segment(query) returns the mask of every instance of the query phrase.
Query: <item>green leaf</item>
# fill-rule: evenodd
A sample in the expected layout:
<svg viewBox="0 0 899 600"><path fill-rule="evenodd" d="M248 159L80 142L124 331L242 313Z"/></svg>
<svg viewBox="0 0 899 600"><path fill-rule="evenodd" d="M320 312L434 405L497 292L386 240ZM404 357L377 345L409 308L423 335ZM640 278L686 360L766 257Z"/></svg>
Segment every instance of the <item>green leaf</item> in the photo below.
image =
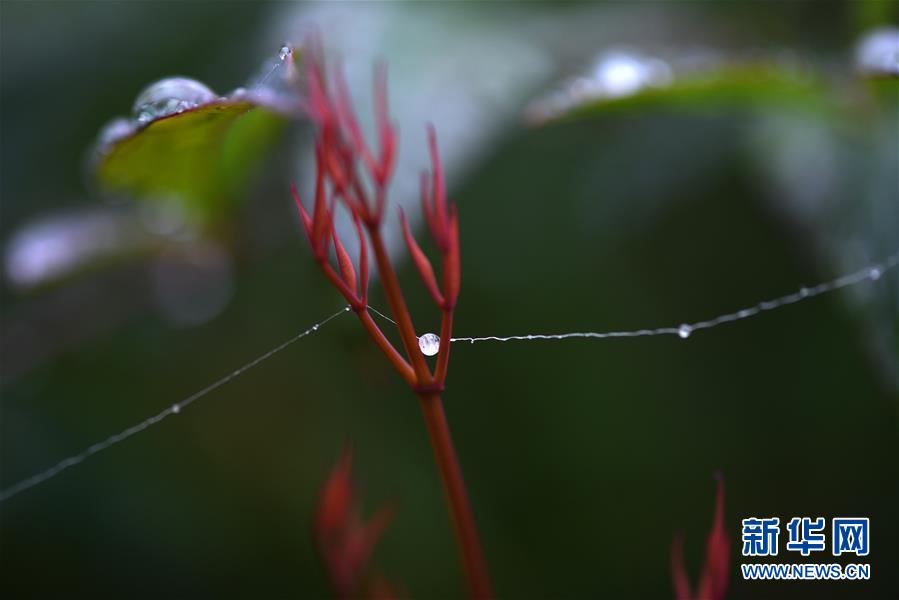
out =
<svg viewBox="0 0 899 600"><path fill-rule="evenodd" d="M826 89L821 80L784 67L769 65L739 65L679 74L675 74L671 81L659 86L647 86L628 94L619 96L598 94L592 97L572 102L548 117L550 120L601 116L612 112L649 109L697 110L751 108L762 106L775 106L796 107L813 111L827 110Z"/></svg>
<svg viewBox="0 0 899 600"><path fill-rule="evenodd" d="M177 199L186 218L203 223L214 219L232 204L245 184L248 176L283 128L287 118L250 100L221 99L186 111L160 118L126 136L117 139L100 150L96 167L98 180L105 191L141 198Z"/></svg>

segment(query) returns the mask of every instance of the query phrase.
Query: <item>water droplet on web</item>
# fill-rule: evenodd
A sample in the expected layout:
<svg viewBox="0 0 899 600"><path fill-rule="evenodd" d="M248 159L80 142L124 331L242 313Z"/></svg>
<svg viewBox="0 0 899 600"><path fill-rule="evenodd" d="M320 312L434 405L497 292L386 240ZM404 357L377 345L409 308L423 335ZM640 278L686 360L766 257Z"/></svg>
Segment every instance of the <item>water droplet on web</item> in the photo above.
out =
<svg viewBox="0 0 899 600"><path fill-rule="evenodd" d="M273 55L264 62L259 72L248 83L246 89L235 90L229 97L239 99L247 99L264 105L279 112L287 114L295 114L300 108L299 86L301 77L295 63L295 52L293 46L286 44L281 46L277 53Z"/></svg>
<svg viewBox="0 0 899 600"><path fill-rule="evenodd" d="M799 291L799 297L804 298L808 297L809 293L809 289L805 287L801 287Z"/></svg>
<svg viewBox="0 0 899 600"><path fill-rule="evenodd" d="M146 87L137 97L133 106L133 114L138 123L143 125L160 118L188 110L217 99L215 93L202 83L192 79L181 77L173 77L160 80Z"/></svg>
<svg viewBox="0 0 899 600"><path fill-rule="evenodd" d="M873 266L868 269L867 274L871 281L875 281L879 279L882 273L881 269L877 266Z"/></svg>
<svg viewBox="0 0 899 600"><path fill-rule="evenodd" d="M173 406L172 404L171 410L173 414L179 414L181 409L180 405L178 404L174 404Z"/></svg>
<svg viewBox="0 0 899 600"><path fill-rule="evenodd" d="M691 335L692 331L691 325L683 324L679 327L677 332L680 338L685 339Z"/></svg>
<svg viewBox="0 0 899 600"><path fill-rule="evenodd" d="M422 353L427 356L435 356L439 351L440 339L436 334L430 333L426 333L419 337L419 346Z"/></svg>

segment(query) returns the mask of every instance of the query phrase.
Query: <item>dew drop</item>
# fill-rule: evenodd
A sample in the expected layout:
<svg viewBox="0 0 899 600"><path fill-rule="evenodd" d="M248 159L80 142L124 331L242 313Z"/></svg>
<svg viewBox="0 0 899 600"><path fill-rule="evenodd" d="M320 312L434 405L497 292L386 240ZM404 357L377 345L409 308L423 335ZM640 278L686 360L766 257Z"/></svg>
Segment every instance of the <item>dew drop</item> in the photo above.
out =
<svg viewBox="0 0 899 600"><path fill-rule="evenodd" d="M659 59L627 51L611 51L603 54L598 58L593 68L591 87L596 95L604 97L619 97L633 94L645 88L655 86L660 87L669 83L672 77L670 67L664 62Z"/></svg>
<svg viewBox="0 0 899 600"><path fill-rule="evenodd" d="M248 93L246 87L238 87L233 90L226 96L228 99L237 100L246 98Z"/></svg>
<svg viewBox="0 0 899 600"><path fill-rule="evenodd" d="M284 60L292 53L292 49L287 45L283 45L280 49L278 55L280 60Z"/></svg>
<svg viewBox="0 0 899 600"><path fill-rule="evenodd" d="M868 269L867 274L870 280L877 281L880 277L882 273L881 269L877 266L873 266Z"/></svg>
<svg viewBox="0 0 899 600"><path fill-rule="evenodd" d="M419 346L422 353L427 356L435 356L439 351L440 339L436 334L430 333L426 333L419 337Z"/></svg>
<svg viewBox="0 0 899 600"><path fill-rule="evenodd" d="M808 288L804 287L801 287L799 291L799 295L801 298L805 298L809 296L809 292Z"/></svg>
<svg viewBox="0 0 899 600"><path fill-rule="evenodd" d="M141 124L145 124L160 118L188 110L217 99L215 93L202 83L192 79L181 77L173 77L160 80L149 85L137 96L132 109L135 119Z"/></svg>
<svg viewBox="0 0 899 600"><path fill-rule="evenodd" d="M173 414L179 414L181 409L180 405L178 404L174 404L173 406L172 404L171 410Z"/></svg>
<svg viewBox="0 0 899 600"><path fill-rule="evenodd" d="M527 110L528 118L538 122L560 115L583 103L599 99L609 99L629 96L650 88L661 88L670 84L674 77L671 65L664 60L628 49L609 49L598 55L589 71L566 81L561 88L550 93L530 105Z"/></svg>
<svg viewBox="0 0 899 600"><path fill-rule="evenodd" d="M131 120L123 117L118 117L109 122L102 128L98 137L97 143L100 148L104 149L124 138L134 133L135 128Z"/></svg>
<svg viewBox="0 0 899 600"><path fill-rule="evenodd" d="M865 35L859 42L856 48L856 68L864 74L874 76L899 76L899 28L889 27L882 27L874 30Z"/></svg>
<svg viewBox="0 0 899 600"><path fill-rule="evenodd" d="M678 334L680 338L685 339L689 337L692 331L691 325L683 324L678 328Z"/></svg>

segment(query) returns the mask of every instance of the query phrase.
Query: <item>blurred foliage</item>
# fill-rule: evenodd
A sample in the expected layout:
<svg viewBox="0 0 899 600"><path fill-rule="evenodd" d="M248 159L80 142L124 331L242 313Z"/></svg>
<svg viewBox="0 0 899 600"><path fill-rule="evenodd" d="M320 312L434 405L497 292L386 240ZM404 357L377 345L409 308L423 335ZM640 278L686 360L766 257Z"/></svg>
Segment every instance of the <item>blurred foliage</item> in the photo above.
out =
<svg viewBox="0 0 899 600"><path fill-rule="evenodd" d="M443 24L444 9L474 20L488 10L495 24L537 43L552 37L560 77L626 35L634 43L719 44L727 48L785 46L817 67L828 84L795 87L775 73L768 79L705 80L672 92L677 103L696 98L702 109L672 109L657 91L622 111L597 105L578 117L527 129L514 119L480 162L450 174L462 221L463 283L457 321L458 336L649 327L703 319L833 277L896 250L899 234L895 83L871 80L884 102L852 114L796 111L795 106L840 105L851 81L852 44L868 27L895 19L895 2L606 4L358 5ZM453 350L446 406L498 589L506 598L671 597L668 548L676 531L685 533L687 571L696 578L713 512L714 472L727 483L726 524L735 548L744 516L870 516L872 524L871 582L747 583L732 570L731 598L879 598L899 596L899 437L895 342L899 281L893 276L679 340L675 338L462 345ZM102 596L323 597L329 590L310 537L315 498L347 439L355 445L354 469L373 503L395 498L398 512L374 558L386 576L418 598L459 597L462 589L450 524L417 405L349 314L169 420L0 507L0 595L7 597ZM44 294L24 296L2 285L0 487L17 481L182 399L335 310L341 303L316 271L299 231L287 188L299 157L288 136L229 219L236 275L235 297L217 318L198 327L174 327L153 302L152 261L89 276ZM129 105L140 86L164 74L187 73L220 88L253 69L300 6L233 2L220 11L205 3L4 3L0 4L1 235L44 213L101 204L85 192L82 157L103 122ZM423 289L408 298L422 332L439 324ZM361 15L348 21L356 49L379 36ZM197 183L210 199L227 179ZM405 49L427 65L429 45ZM215 123L239 139L233 117ZM467 86L464 68L444 85ZM13 357L30 365L9 378ZM516 60L501 49L491 57L499 63ZM227 164L242 164L242 143ZM419 126L397 113L402 129ZM223 167L207 155L209 172ZM416 279L408 265L399 276Z"/></svg>
<svg viewBox="0 0 899 600"><path fill-rule="evenodd" d="M634 93L618 97L589 99L574 105L563 117L576 118L602 115L611 110L649 110L654 109L706 111L716 109L735 109L743 107L762 107L766 105L778 107L797 107L812 111L819 111L825 109L827 100L820 78L808 75L800 75L791 69L774 65L752 64L714 68L697 73L675 75L673 83L660 87L647 87Z"/></svg>

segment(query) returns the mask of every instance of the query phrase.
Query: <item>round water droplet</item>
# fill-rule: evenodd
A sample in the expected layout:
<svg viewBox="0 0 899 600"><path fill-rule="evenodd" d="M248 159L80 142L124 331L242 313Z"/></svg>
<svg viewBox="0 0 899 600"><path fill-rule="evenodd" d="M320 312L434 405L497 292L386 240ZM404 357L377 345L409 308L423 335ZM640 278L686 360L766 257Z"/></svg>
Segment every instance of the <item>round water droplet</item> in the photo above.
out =
<svg viewBox="0 0 899 600"><path fill-rule="evenodd" d="M97 143L101 150L105 149L120 140L134 133L135 128L131 120L121 117L114 119L106 124L101 130L99 134Z"/></svg>
<svg viewBox="0 0 899 600"><path fill-rule="evenodd" d="M246 87L237 87L228 94L227 97L229 99L242 99L246 97L248 93Z"/></svg>
<svg viewBox="0 0 899 600"><path fill-rule="evenodd" d="M685 339L689 337L693 329L687 324L682 324L678 329L678 334L680 338Z"/></svg>
<svg viewBox="0 0 899 600"><path fill-rule="evenodd" d="M671 70L667 63L659 59L628 51L610 51L599 56L594 66L592 76L593 80L592 89L597 95L605 97L619 97L629 95L648 87L659 87L668 84L672 77Z"/></svg>
<svg viewBox="0 0 899 600"><path fill-rule="evenodd" d="M180 405L178 404L174 404L173 406L172 404L171 410L173 414L179 414L181 409Z"/></svg>
<svg viewBox="0 0 899 600"><path fill-rule="evenodd" d="M148 86L138 95L133 107L133 113L138 123L145 124L163 117L188 110L217 99L213 91L203 84L195 80L182 77L173 77L160 80Z"/></svg>
<svg viewBox="0 0 899 600"><path fill-rule="evenodd" d="M422 353L427 356L435 356L439 351L440 339L436 334L430 333L426 333L419 337L419 346Z"/></svg>
<svg viewBox="0 0 899 600"><path fill-rule="evenodd" d="M809 293L809 289L805 287L801 287L799 291L799 297L804 298L808 297Z"/></svg>
<svg viewBox="0 0 899 600"><path fill-rule="evenodd" d="M280 60L284 60L286 58L292 53L292 49L288 45L284 45L280 48L279 52L279 56L278 54Z"/></svg>
<svg viewBox="0 0 899 600"><path fill-rule="evenodd" d="M875 281L879 279L883 271L877 266L873 266L868 269L867 273L869 278L873 281Z"/></svg>
<svg viewBox="0 0 899 600"><path fill-rule="evenodd" d="M891 27L882 27L874 30L865 35L859 42L856 48L856 66L864 74L875 76L899 76L899 28Z"/></svg>

